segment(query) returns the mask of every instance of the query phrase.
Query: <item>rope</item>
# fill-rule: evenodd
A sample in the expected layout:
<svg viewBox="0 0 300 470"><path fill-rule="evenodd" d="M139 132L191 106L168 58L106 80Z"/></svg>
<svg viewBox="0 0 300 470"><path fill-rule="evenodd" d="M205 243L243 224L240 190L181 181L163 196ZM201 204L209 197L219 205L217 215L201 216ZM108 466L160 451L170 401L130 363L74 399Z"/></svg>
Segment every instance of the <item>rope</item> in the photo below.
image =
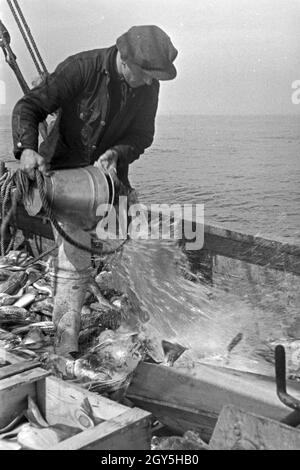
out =
<svg viewBox="0 0 300 470"><path fill-rule="evenodd" d="M3 257L9 250L5 248L5 234L10 220L17 208L17 204L30 194L31 188L33 186L33 182L29 180L28 176L21 170L18 170L13 173L7 173L5 179L4 176L0 178L0 198L2 218L1 229L1 238L0 242L1 254ZM37 185L45 213L60 236L67 242L80 250L99 256L115 254L120 251L128 240L127 237L116 249L105 252L94 247L88 247L72 239L64 230L57 220L53 212L47 196L45 181L41 172L35 169L35 181ZM9 248L12 244L12 239L9 244Z"/></svg>
<svg viewBox="0 0 300 470"><path fill-rule="evenodd" d="M1 251L1 255L4 256L7 252L11 250L14 245L16 233L16 229L14 232L7 247L5 245L5 240L9 222L12 216L16 209L18 197L18 191L17 187L19 187L15 180L14 175L7 172L6 177L0 180L1 188L1 212L2 216L0 245Z"/></svg>
<svg viewBox="0 0 300 470"><path fill-rule="evenodd" d="M22 21L28 36L31 42L37 57L39 60L45 74L48 74L48 71L42 58L38 49L35 41L30 30L22 11L19 5L17 0L14 0L15 7Z"/></svg>
<svg viewBox="0 0 300 470"><path fill-rule="evenodd" d="M20 32L23 38L29 52L40 76L44 74L37 60L33 50L27 37L24 29L19 18L18 17L11 0L7 0L7 2L16 22Z"/></svg>

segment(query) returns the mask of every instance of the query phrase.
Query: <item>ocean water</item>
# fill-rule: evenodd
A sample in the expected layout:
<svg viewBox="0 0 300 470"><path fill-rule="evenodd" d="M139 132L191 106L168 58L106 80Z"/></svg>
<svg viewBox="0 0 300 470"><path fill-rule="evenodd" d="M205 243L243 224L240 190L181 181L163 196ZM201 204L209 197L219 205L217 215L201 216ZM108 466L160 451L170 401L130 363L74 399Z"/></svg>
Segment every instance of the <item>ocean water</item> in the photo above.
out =
<svg viewBox="0 0 300 470"><path fill-rule="evenodd" d="M146 155L132 166L132 182L139 191L142 200L148 202L157 202L204 203L206 221L254 234L300 240L300 115L295 116L248 116L244 117L184 116L163 116L158 118L155 142Z"/></svg>
<svg viewBox="0 0 300 470"><path fill-rule="evenodd" d="M236 230L268 237L283 238L295 243L300 243L300 114L285 116L203 116L199 115L185 116L178 115L158 116L156 123L156 133L154 143L138 161L131 165L130 178L132 185L137 189L141 201L147 203L195 203L204 204L206 221ZM9 116L0 116L0 158L6 160L13 159Z"/></svg>

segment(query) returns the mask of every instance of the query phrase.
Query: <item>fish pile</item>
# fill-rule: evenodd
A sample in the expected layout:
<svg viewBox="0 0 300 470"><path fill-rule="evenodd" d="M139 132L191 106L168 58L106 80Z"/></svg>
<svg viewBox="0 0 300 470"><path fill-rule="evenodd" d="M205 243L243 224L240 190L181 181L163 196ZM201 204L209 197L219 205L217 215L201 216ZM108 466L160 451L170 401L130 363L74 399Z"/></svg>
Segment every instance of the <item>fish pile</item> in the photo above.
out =
<svg viewBox="0 0 300 470"><path fill-rule="evenodd" d="M208 444L206 444L196 432L192 431L188 431L182 436L167 436L161 437L153 436L151 442L151 451L172 450L187 450L211 450Z"/></svg>
<svg viewBox="0 0 300 470"><path fill-rule="evenodd" d="M45 345L51 345L54 328L52 321L53 307L53 295L49 270L49 263L36 261L25 253L12 251L7 256L0 258L0 328L19 336L21 340L20 344L28 349L41 349L41 342ZM81 353L86 349L86 337L90 340L92 335L96 336L107 327L115 331L120 325L122 317L123 296L111 289L109 294L106 289L106 299L102 294L96 280L91 278L82 312L81 330L80 335Z"/></svg>
<svg viewBox="0 0 300 470"><path fill-rule="evenodd" d="M146 348L146 340L141 334L125 331L115 331L106 329L96 339L93 346L81 357L75 360L67 359L63 357L51 354L45 354L41 359L45 367L55 374L67 379L81 383L81 385L90 390L101 394L119 391L119 398L125 394L131 380L132 374L139 363L145 358Z"/></svg>
<svg viewBox="0 0 300 470"><path fill-rule="evenodd" d="M101 393L111 393L119 390L125 393L135 369L139 363L149 357L155 360L153 349L150 341L138 328L134 328L129 319L135 317L132 313L134 308L127 296L113 288L112 274L106 270L91 276L81 314L81 328L79 336L79 353L73 361L56 355L54 349L55 329L52 319L54 301L51 284L50 267L51 261L37 261L23 252L11 251L7 256L0 258L0 347L42 361L44 367L63 379L70 379L91 390ZM171 366L186 349L177 344L173 345L165 341L161 346L165 354L165 364Z"/></svg>

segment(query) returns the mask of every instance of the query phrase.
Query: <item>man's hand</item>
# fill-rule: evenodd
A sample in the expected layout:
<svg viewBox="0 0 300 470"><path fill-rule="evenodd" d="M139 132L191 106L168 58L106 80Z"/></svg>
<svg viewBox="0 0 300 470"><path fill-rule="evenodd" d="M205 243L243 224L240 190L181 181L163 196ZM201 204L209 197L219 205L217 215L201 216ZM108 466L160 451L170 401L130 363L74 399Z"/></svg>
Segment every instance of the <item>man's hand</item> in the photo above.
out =
<svg viewBox="0 0 300 470"><path fill-rule="evenodd" d="M118 155L117 151L112 149L108 149L104 154L100 156L100 157L94 165L95 166L101 169L105 172L111 172L111 171L115 172L117 167Z"/></svg>
<svg viewBox="0 0 300 470"><path fill-rule="evenodd" d="M28 175L30 179L34 179L34 170L36 169L40 170L43 174L47 175L47 167L45 159L43 157L33 150L29 149L25 149L22 153L20 160L20 169L24 171Z"/></svg>

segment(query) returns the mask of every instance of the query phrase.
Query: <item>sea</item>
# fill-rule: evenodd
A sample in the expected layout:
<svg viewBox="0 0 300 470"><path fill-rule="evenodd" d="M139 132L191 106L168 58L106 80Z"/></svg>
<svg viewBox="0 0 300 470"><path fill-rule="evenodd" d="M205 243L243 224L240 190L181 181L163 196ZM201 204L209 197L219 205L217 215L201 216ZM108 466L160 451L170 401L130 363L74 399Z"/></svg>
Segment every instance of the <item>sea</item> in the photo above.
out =
<svg viewBox="0 0 300 470"><path fill-rule="evenodd" d="M130 180L132 185L138 192L140 201L147 204L157 203L204 204L205 222L268 238L282 238L296 244L300 243L300 115L219 116L189 115L158 115L156 122L156 131L153 145L130 167ZM13 159L10 123L10 116L2 115L0 119L0 158L7 161Z"/></svg>

